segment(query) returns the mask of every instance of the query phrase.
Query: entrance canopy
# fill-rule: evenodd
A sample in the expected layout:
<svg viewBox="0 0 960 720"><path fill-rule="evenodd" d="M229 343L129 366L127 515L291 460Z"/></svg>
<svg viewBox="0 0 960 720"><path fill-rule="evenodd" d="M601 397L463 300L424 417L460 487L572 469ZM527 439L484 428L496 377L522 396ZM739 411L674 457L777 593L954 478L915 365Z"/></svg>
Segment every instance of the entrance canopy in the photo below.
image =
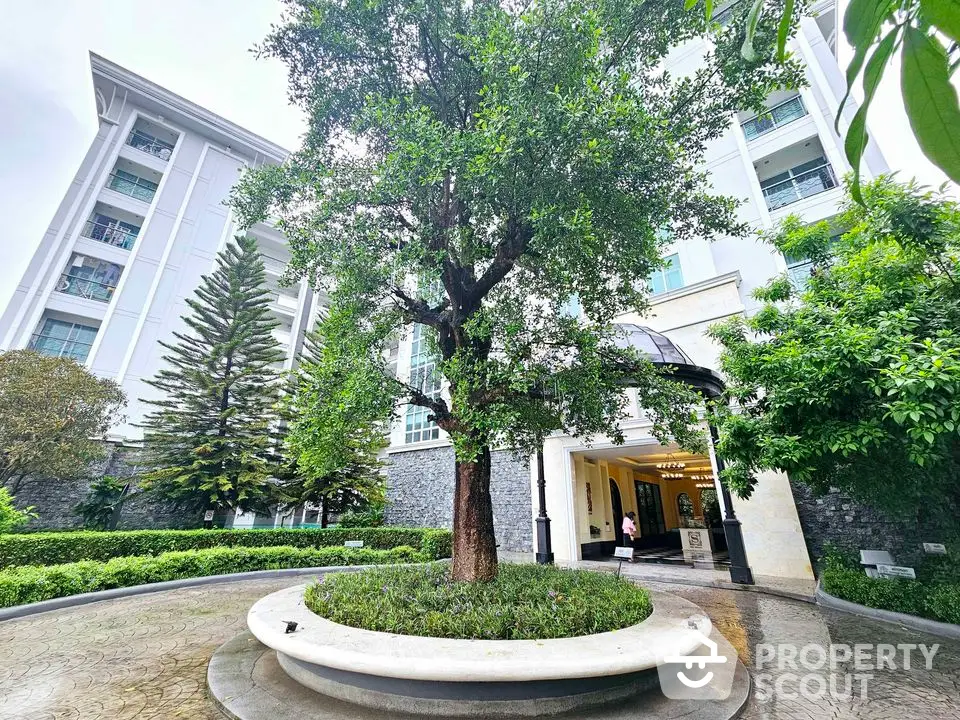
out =
<svg viewBox="0 0 960 720"><path fill-rule="evenodd" d="M654 365L667 368L669 376L698 390L708 397L717 397L724 389L723 379L714 370L696 365L690 357L667 337L646 327L630 323L618 323L613 326L620 332L616 344L622 348L633 348L640 354L648 358Z"/></svg>

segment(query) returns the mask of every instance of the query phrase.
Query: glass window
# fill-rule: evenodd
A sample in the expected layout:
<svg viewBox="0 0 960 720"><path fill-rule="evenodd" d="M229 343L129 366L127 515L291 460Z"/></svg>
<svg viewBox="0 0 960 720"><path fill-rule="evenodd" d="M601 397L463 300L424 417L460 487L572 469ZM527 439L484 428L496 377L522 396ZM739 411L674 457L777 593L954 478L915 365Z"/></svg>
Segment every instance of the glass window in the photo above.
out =
<svg viewBox="0 0 960 720"><path fill-rule="evenodd" d="M428 327L416 323L413 328L411 342L410 385L420 389L426 396L436 399L441 397L441 378L436 369L436 358L429 347ZM405 418L405 442L411 443L439 439L439 429L429 417L432 412L426 408L412 404L407 407Z"/></svg>
<svg viewBox="0 0 960 720"><path fill-rule="evenodd" d="M39 332L34 335L30 344L30 348L42 354L54 357L69 357L79 362L85 362L97 333L97 327L83 325L76 323L48 318L44 322Z"/></svg>
<svg viewBox="0 0 960 720"><path fill-rule="evenodd" d="M655 295L683 287L683 279L679 259L679 255L675 253L664 258L665 265L654 271L650 278L651 293Z"/></svg>

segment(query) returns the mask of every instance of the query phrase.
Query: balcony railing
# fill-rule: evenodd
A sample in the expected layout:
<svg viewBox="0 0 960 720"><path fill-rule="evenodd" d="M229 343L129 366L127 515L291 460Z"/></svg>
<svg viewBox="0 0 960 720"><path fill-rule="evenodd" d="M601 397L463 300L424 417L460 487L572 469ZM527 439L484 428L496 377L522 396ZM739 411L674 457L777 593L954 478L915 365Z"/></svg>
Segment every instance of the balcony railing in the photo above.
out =
<svg viewBox="0 0 960 720"><path fill-rule="evenodd" d="M837 187L837 182L832 168L828 163L817 168L804 172L786 180L763 188L763 193L769 210L774 210Z"/></svg>
<svg viewBox="0 0 960 720"><path fill-rule="evenodd" d="M157 186L153 183L139 178L132 180L113 173L109 176L107 188L129 196L147 203L151 203L156 193Z"/></svg>
<svg viewBox="0 0 960 720"><path fill-rule="evenodd" d="M32 336L29 348L44 355L55 357L69 357L81 363L85 361L93 344L77 341L54 337L37 333Z"/></svg>
<svg viewBox="0 0 960 720"><path fill-rule="evenodd" d="M102 302L108 302L112 297L116 287L94 280L63 274L57 286L59 292Z"/></svg>
<svg viewBox="0 0 960 720"><path fill-rule="evenodd" d="M169 160L174 149L174 145L138 130L133 130L128 137L126 144L136 149L164 160Z"/></svg>
<svg viewBox="0 0 960 720"><path fill-rule="evenodd" d="M126 229L118 226L90 221L85 223L81 236L98 241L116 247L122 248L128 250L132 248L137 237L138 231Z"/></svg>
<svg viewBox="0 0 960 720"><path fill-rule="evenodd" d="M800 96L798 95L771 108L765 113L750 119L740 124L748 141L766 134L778 128L802 118L808 114Z"/></svg>

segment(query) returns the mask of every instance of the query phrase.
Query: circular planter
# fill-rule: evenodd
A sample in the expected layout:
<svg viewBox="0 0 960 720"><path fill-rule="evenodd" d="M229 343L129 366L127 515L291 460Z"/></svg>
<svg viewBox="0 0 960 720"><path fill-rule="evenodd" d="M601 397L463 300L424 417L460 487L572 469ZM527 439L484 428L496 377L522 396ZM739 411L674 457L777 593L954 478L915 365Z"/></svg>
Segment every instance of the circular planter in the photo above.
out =
<svg viewBox="0 0 960 720"><path fill-rule="evenodd" d="M250 609L247 620L250 631L264 645L275 650L280 666L294 681L317 692L353 704L387 711L456 717L516 717L548 715L602 705L634 695L657 686L657 662L666 656L692 653L701 646L700 634L709 635L710 622L696 605L667 593L651 592L654 612L639 624L616 631L579 637L541 640L465 640L398 635L347 627L317 616L303 604L304 584L265 596ZM285 632L289 621L299 624L295 633Z"/></svg>

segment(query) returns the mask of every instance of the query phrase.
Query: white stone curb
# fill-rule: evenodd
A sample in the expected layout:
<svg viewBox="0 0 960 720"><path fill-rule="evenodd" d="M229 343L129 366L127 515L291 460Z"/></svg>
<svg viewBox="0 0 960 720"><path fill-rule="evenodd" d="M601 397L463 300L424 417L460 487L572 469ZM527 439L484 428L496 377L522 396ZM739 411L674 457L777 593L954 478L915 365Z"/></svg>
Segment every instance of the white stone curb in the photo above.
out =
<svg viewBox="0 0 960 720"><path fill-rule="evenodd" d="M665 656L690 653L702 646L702 637L710 635L711 622L696 605L673 595L652 591L653 613L641 623L619 630L584 636L538 640L473 640L412 636L365 630L334 623L311 612L302 601L306 584L271 593L254 604L247 616L248 627L260 642L280 653L314 665L367 675L431 682L511 682L574 679L626 674L655 669ZM285 632L288 621L299 623L294 633ZM694 630L686 622L693 617L699 621Z"/></svg>

